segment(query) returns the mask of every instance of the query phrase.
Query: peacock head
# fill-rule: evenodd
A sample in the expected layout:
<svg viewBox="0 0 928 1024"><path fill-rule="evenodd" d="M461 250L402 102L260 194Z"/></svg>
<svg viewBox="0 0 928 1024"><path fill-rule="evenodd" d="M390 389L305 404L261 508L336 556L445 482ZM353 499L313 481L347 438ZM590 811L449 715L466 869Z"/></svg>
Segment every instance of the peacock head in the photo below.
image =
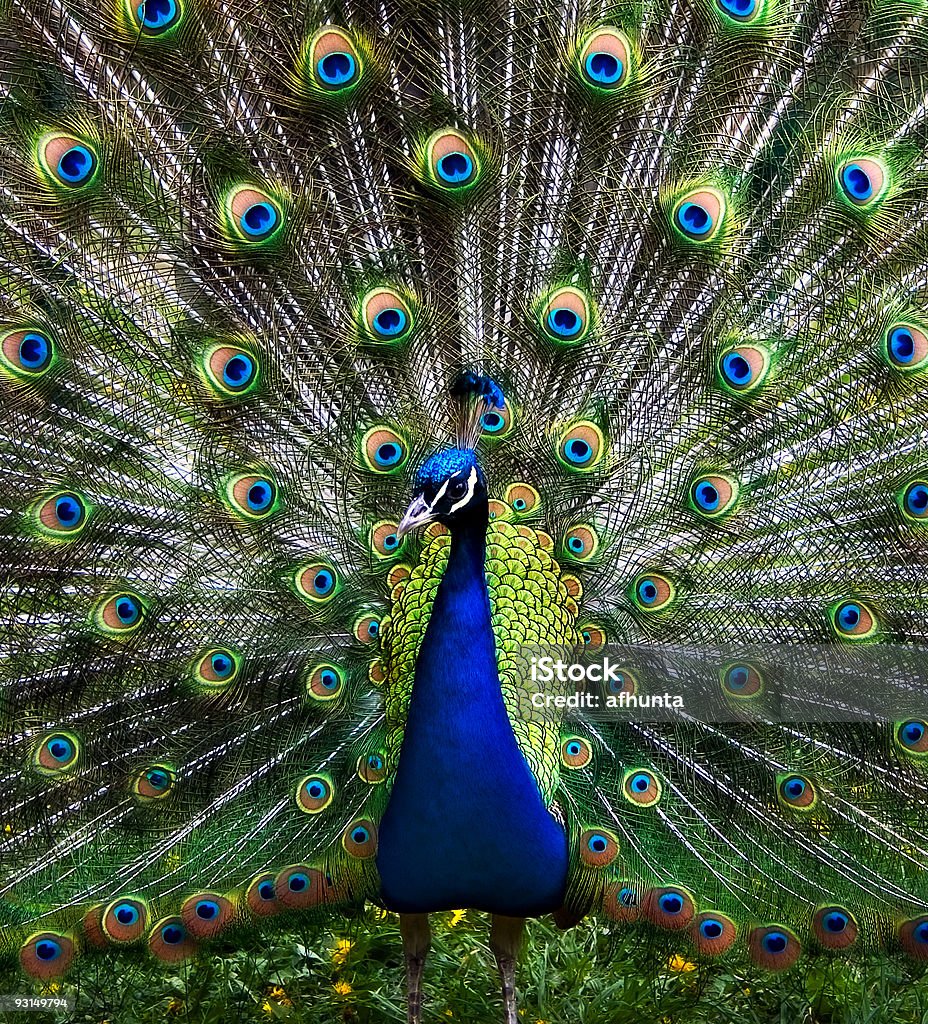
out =
<svg viewBox="0 0 928 1024"><path fill-rule="evenodd" d="M440 522L452 530L471 523L486 524L488 515L488 496L486 479L474 448L454 447L437 453L429 458L420 468L416 474L412 501L397 528L397 536L401 537L412 530L434 521Z"/></svg>

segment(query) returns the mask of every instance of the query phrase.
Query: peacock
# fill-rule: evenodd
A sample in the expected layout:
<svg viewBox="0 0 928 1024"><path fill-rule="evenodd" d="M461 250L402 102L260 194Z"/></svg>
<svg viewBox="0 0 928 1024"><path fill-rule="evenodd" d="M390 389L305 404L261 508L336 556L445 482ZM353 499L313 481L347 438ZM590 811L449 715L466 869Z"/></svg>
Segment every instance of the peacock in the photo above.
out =
<svg viewBox="0 0 928 1024"><path fill-rule="evenodd" d="M928 962L928 713L922 652L928 637L928 9L922 0L341 0L241 4L202 0L4 0L0 63L0 562L3 578L0 803L0 947L6 992L104 984L131 963L182 965L372 905L399 914L411 1024L430 1018L422 996L432 914L464 907L489 914L506 1024L517 1022L516 969L525 920L551 914L559 927L638 929L654 950L781 971L860 957Z"/></svg>

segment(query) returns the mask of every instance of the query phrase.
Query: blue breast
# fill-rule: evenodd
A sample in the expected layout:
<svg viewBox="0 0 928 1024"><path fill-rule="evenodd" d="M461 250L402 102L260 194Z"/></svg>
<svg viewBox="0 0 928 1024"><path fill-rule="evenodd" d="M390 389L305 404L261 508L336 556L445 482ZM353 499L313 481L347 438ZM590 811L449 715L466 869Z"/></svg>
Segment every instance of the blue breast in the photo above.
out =
<svg viewBox="0 0 928 1024"><path fill-rule="evenodd" d="M386 813L380 825L377 861L386 906L401 913L421 913L456 908L472 908L510 916L532 916L556 910L563 902L568 859L566 834L544 805L536 783L515 739L501 695L485 575L485 528L481 525L454 536L448 566L438 590L416 665L414 685L399 763Z"/></svg>

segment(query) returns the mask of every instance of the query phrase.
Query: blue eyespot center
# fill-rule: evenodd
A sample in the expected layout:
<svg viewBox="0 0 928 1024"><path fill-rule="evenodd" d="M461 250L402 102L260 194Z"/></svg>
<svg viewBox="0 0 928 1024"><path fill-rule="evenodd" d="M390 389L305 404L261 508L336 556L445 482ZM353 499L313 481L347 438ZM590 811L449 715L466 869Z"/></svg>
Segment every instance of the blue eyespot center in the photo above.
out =
<svg viewBox="0 0 928 1024"><path fill-rule="evenodd" d="M146 780L155 790L162 790L168 787L170 780L169 775L164 771L160 769L151 769L146 774Z"/></svg>
<svg viewBox="0 0 928 1024"><path fill-rule="evenodd" d="M313 586L316 593L321 596L327 595L334 588L334 576L332 572L327 569L321 569L316 574L313 581Z"/></svg>
<svg viewBox="0 0 928 1024"><path fill-rule="evenodd" d="M735 666L728 670L726 680L729 688L737 690L743 689L747 684L749 680L749 672L747 668L743 666Z"/></svg>
<svg viewBox="0 0 928 1024"><path fill-rule="evenodd" d="M638 896L636 891L630 887L624 887L618 892L617 901L626 907L633 907L638 905Z"/></svg>
<svg viewBox="0 0 928 1024"><path fill-rule="evenodd" d="M271 203L264 201L251 204L240 217L240 223L243 230L249 237L256 238L268 235L275 227L279 218L278 212Z"/></svg>
<svg viewBox="0 0 928 1024"><path fill-rule="evenodd" d="M380 311L373 319L373 325L376 332L385 337L395 337L403 333L407 329L408 317L404 310L397 307L390 307Z"/></svg>
<svg viewBox="0 0 928 1024"><path fill-rule="evenodd" d="M300 893L307 889L309 885L309 879L306 874L299 872L295 872L290 875L288 881L288 886L289 890L295 893Z"/></svg>
<svg viewBox="0 0 928 1024"><path fill-rule="evenodd" d="M355 77L357 66L354 56L348 52L336 51L325 55L317 63L317 72L320 78L326 85L336 87L346 85Z"/></svg>
<svg viewBox="0 0 928 1024"><path fill-rule="evenodd" d="M916 349L914 337L910 329L906 327L897 327L891 331L889 345L891 358L896 362L903 365L910 363L914 358Z"/></svg>
<svg viewBox="0 0 928 1024"><path fill-rule="evenodd" d="M859 164L849 163L842 172L842 182L845 189L851 198L861 201L870 198L873 194L873 186L869 175Z"/></svg>
<svg viewBox="0 0 928 1024"><path fill-rule="evenodd" d="M79 499L72 495L62 495L57 498L55 504L55 515L61 526L65 528L72 528L79 525L83 517L83 507Z"/></svg>
<svg viewBox="0 0 928 1024"><path fill-rule="evenodd" d="M609 840L604 836L598 833L595 833L588 838L587 846L591 853L598 854L602 854L609 848Z"/></svg>
<svg viewBox="0 0 928 1024"><path fill-rule="evenodd" d="M267 510L270 506L273 500L274 494L274 490L269 481L263 480L258 480L249 487L247 494L247 504L249 509L255 512L261 512Z"/></svg>
<svg viewBox="0 0 928 1024"><path fill-rule="evenodd" d="M380 626L378 620L373 620L369 622L367 629L370 637L376 637L379 633Z"/></svg>
<svg viewBox="0 0 928 1024"><path fill-rule="evenodd" d="M584 65L586 73L591 80L600 85L615 85L621 78L624 71L624 63L613 54L602 51L594 51L587 56Z"/></svg>
<svg viewBox="0 0 928 1024"><path fill-rule="evenodd" d="M765 952L774 955L778 955L783 953L787 949L789 942L787 935L779 931L772 931L765 934L760 942Z"/></svg>
<svg viewBox="0 0 928 1024"><path fill-rule="evenodd" d="M163 926L161 930L161 937L164 942L169 945L175 945L184 941L185 937L185 932L181 925L174 923Z"/></svg>
<svg viewBox="0 0 928 1024"><path fill-rule="evenodd" d="M683 898L679 893L673 892L669 892L661 895L658 901L661 911L669 915L677 915L684 909L684 902Z"/></svg>
<svg viewBox="0 0 928 1024"><path fill-rule="evenodd" d="M839 627L844 631L849 632L856 628L860 622L861 618L861 612L860 607L856 604L849 602L841 606L837 615Z"/></svg>
<svg viewBox="0 0 928 1024"><path fill-rule="evenodd" d="M251 357L243 353L237 353L227 360L223 369L223 382L231 388L242 388L251 382L255 372L255 365Z"/></svg>
<svg viewBox="0 0 928 1024"><path fill-rule="evenodd" d="M708 233L713 227L713 219L707 210L700 204L691 202L683 202L677 212L678 223L685 233L696 236L702 236Z"/></svg>
<svg viewBox="0 0 928 1024"><path fill-rule="evenodd" d="M315 799L319 799L325 796L326 792L326 788L320 781L312 781L307 787L307 791L310 796Z"/></svg>
<svg viewBox="0 0 928 1024"><path fill-rule="evenodd" d="M785 781L783 785L783 793L788 799L795 800L801 798L806 791L807 785L805 781L797 776L793 776Z"/></svg>
<svg viewBox="0 0 928 1024"><path fill-rule="evenodd" d="M754 13L756 6L756 0L718 0L718 4L722 11L740 20L748 18Z"/></svg>
<svg viewBox="0 0 928 1024"><path fill-rule="evenodd" d="M652 783L651 776L643 772L635 774L630 783L630 788L639 793L645 793L650 787Z"/></svg>
<svg viewBox="0 0 928 1024"><path fill-rule="evenodd" d="M70 740L63 737L55 737L47 743L47 750L56 761L63 762L67 762L74 758L74 747Z"/></svg>
<svg viewBox="0 0 928 1024"><path fill-rule="evenodd" d="M715 919L705 919L700 923L699 930L701 935L705 938L710 940L719 938L724 933L724 927L722 923Z"/></svg>
<svg viewBox="0 0 928 1024"><path fill-rule="evenodd" d="M130 926L136 923L139 919L139 913L136 907L128 903L124 903L119 905L115 908L114 915L117 921L124 926Z"/></svg>
<svg viewBox="0 0 928 1024"><path fill-rule="evenodd" d="M332 669L324 669L320 674L319 679L322 686L328 690L332 690L338 687L339 683L339 677Z"/></svg>
<svg viewBox="0 0 928 1024"><path fill-rule="evenodd" d="M63 181L71 185L78 185L84 183L92 174L95 164L94 156L86 146L78 144L71 147L63 153L59 160L57 167L58 174Z"/></svg>
<svg viewBox="0 0 928 1024"><path fill-rule="evenodd" d="M850 922L848 915L838 911L832 911L825 915L823 922L824 928L828 931L835 934L843 932L848 926Z"/></svg>
<svg viewBox="0 0 928 1024"><path fill-rule="evenodd" d="M928 485L917 483L910 486L907 490L905 496L905 504L908 511L912 514L919 517L925 516L928 511Z"/></svg>
<svg viewBox="0 0 928 1024"><path fill-rule="evenodd" d="M904 745L910 746L914 746L921 742L926 733L926 724L917 720L911 720L904 723L900 729L900 736Z"/></svg>
<svg viewBox="0 0 928 1024"><path fill-rule="evenodd" d="M265 901L270 901L275 899L276 894L274 884L269 880L265 880L259 884L257 891L260 898Z"/></svg>
<svg viewBox="0 0 928 1024"><path fill-rule="evenodd" d="M384 467L388 467L396 465L401 459L403 454L403 449L399 444L392 442L385 442L376 449L375 456L375 460L377 464Z"/></svg>
<svg viewBox="0 0 928 1024"><path fill-rule="evenodd" d="M706 480L698 483L695 489L695 497L698 505L705 511L714 511L718 508L720 500L719 492L715 486Z"/></svg>
<svg viewBox="0 0 928 1024"><path fill-rule="evenodd" d="M378 755L371 755L368 759L368 767L375 771L381 771L384 767L384 763L383 758Z"/></svg>
<svg viewBox="0 0 928 1024"><path fill-rule="evenodd" d="M384 538L383 543L384 549L387 551L391 551L397 548L399 540L396 534L390 534Z"/></svg>
<svg viewBox="0 0 928 1024"><path fill-rule="evenodd" d="M638 595L640 600L647 605L653 604L658 599L658 589L654 582L649 580L645 580L638 584Z"/></svg>
<svg viewBox="0 0 928 1024"><path fill-rule="evenodd" d="M212 671L220 678L224 678L230 675L234 667L234 663L231 657L223 652L217 652L212 655L211 662Z"/></svg>
<svg viewBox="0 0 928 1024"><path fill-rule="evenodd" d="M481 426L484 431L488 433L496 433L502 430L505 425L505 420L498 412L488 411L481 418Z"/></svg>
<svg viewBox="0 0 928 1024"><path fill-rule="evenodd" d="M581 744L576 741L570 741L566 747L567 752L569 756L575 757L580 755L582 750Z"/></svg>
<svg viewBox="0 0 928 1024"><path fill-rule="evenodd" d="M915 941L921 944L928 943L928 921L922 921L913 930L912 934Z"/></svg>
<svg viewBox="0 0 928 1024"><path fill-rule="evenodd" d="M201 919L207 921L211 920L218 916L220 912L220 907L215 901L209 900L201 900L196 903L195 910L196 916Z"/></svg>
<svg viewBox="0 0 928 1024"><path fill-rule="evenodd" d="M735 387L744 386L750 383L753 375L751 365L745 357L735 351L724 356L722 363L722 371L727 381Z"/></svg>
<svg viewBox="0 0 928 1024"><path fill-rule="evenodd" d="M527 506L525 499L521 498L517 498L512 502L512 507L517 511L523 511Z"/></svg>
<svg viewBox="0 0 928 1024"><path fill-rule="evenodd" d="M586 441L580 438L576 438L571 440L565 445L564 452L569 461L579 465L587 462L592 458L593 452L592 446Z"/></svg>
<svg viewBox="0 0 928 1024"><path fill-rule="evenodd" d="M177 3L173 0L146 0L138 7L136 12L140 22L145 29L157 32L166 28L176 19L178 12Z"/></svg>
<svg viewBox="0 0 928 1024"><path fill-rule="evenodd" d="M62 947L58 942L48 939L43 939L36 943L35 948L35 953L38 958L44 962L49 962L58 958L62 953Z"/></svg>
<svg viewBox="0 0 928 1024"><path fill-rule="evenodd" d="M583 539L575 535L568 538L568 548L574 553L582 553L585 547Z"/></svg>
<svg viewBox="0 0 928 1024"><path fill-rule="evenodd" d="M43 335L33 332L29 332L23 338L19 346L19 361L23 368L34 371L43 368L49 360L51 355L51 346L48 341Z"/></svg>
<svg viewBox="0 0 928 1024"><path fill-rule="evenodd" d="M122 595L116 599L115 606L116 615L123 625L133 625L139 618L141 613L141 609L137 600L128 595Z"/></svg>
<svg viewBox="0 0 928 1024"><path fill-rule="evenodd" d="M560 337L570 338L579 333L583 325L581 317L572 309L565 307L557 307L549 311L547 318L547 325L552 332Z"/></svg>
<svg viewBox="0 0 928 1024"><path fill-rule="evenodd" d="M462 152L456 151L445 154L437 162L437 171L442 180L449 184L456 185L465 183L472 176L474 168L473 161L469 155Z"/></svg>
<svg viewBox="0 0 928 1024"><path fill-rule="evenodd" d="M366 828L359 826L354 829L351 834L351 838L354 843L360 845L369 841L370 835Z"/></svg>

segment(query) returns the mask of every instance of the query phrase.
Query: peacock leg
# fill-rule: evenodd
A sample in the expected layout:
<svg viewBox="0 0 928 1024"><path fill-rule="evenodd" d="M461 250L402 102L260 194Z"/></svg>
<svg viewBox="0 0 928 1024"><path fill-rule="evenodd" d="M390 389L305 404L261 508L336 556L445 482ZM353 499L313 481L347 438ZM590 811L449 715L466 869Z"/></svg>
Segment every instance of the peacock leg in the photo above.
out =
<svg viewBox="0 0 928 1024"><path fill-rule="evenodd" d="M522 940L525 919L493 915L490 939L490 945L496 958L501 981L505 1015L505 1024L518 1024L515 985L515 969Z"/></svg>
<svg viewBox="0 0 928 1024"><path fill-rule="evenodd" d="M430 928L427 914L400 914L400 929L402 937L405 957L407 977L407 994L408 1024L421 1024L422 993L421 984L425 961L430 947Z"/></svg>

